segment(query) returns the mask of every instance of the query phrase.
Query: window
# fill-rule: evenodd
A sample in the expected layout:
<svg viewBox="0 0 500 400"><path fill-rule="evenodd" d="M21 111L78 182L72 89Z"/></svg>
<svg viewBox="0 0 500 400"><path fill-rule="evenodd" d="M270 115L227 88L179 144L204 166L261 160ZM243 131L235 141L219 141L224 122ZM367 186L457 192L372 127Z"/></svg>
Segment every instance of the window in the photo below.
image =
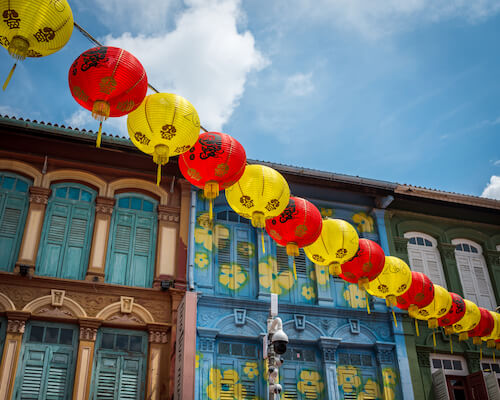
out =
<svg viewBox="0 0 500 400"><path fill-rule="evenodd" d="M315 304L317 296L315 283L311 278L311 274L314 274L314 265L305 255L303 249L301 249L298 257L289 257L286 252L286 248L275 244L278 276L284 272L288 272L290 279L287 281L278 278L281 291L279 300L294 303ZM295 258L297 280L294 279L293 272L293 262Z"/></svg>
<svg viewBox="0 0 500 400"><path fill-rule="evenodd" d="M337 377L341 399L347 400L360 398L367 399L377 399L382 397L383 389L383 384L378 377L382 375L384 380L388 380L387 385L392 386L394 391L397 383L395 368L385 367L383 371L379 371L373 352L367 350L342 348L337 351Z"/></svg>
<svg viewBox="0 0 500 400"><path fill-rule="evenodd" d="M32 322L28 326L23 337L23 344L14 393L14 399L35 399L39 400L60 399L70 398L72 392L78 341L76 327L65 325Z"/></svg>
<svg viewBox="0 0 500 400"><path fill-rule="evenodd" d="M406 232L404 237L409 239L408 244L408 253L411 270L426 274L434 284L437 284L445 288L447 287L443 271L443 269L439 252L437 248L437 241L429 235L417 232Z"/></svg>
<svg viewBox="0 0 500 400"><path fill-rule="evenodd" d="M241 217L232 211L220 211L216 213L217 218L214 222L213 235L214 239L214 278L216 282L217 293L225 295L243 297L255 297L256 295L256 231L252 228L248 222L249 220Z"/></svg>
<svg viewBox="0 0 500 400"><path fill-rule="evenodd" d="M464 376L468 375L467 363L463 357L445 354L430 354L431 368L431 373L433 373L437 370L442 369L446 375L457 375Z"/></svg>
<svg viewBox="0 0 500 400"><path fill-rule="evenodd" d="M137 194L126 193L116 196L116 205L112 217L108 248L106 272L106 282L111 283L131 286L150 287L153 281L155 252L156 247L157 215L156 210L157 202L151 198Z"/></svg>
<svg viewBox="0 0 500 400"><path fill-rule="evenodd" d="M259 353L259 346L254 343L246 343L226 341L219 341L217 344L217 353L216 365L221 373L221 382L211 382L216 385L220 385L221 394L220 399L234 399L232 398L251 399L260 398L263 394L263 389L259 384L260 379L263 375ZM236 374L229 372L233 370Z"/></svg>
<svg viewBox="0 0 500 400"><path fill-rule="evenodd" d="M73 183L63 183L51 185L52 193L47 209L37 259L36 274L44 276L50 276L69 279L84 279L87 268L93 227L95 208L94 201L97 194L94 190L82 185Z"/></svg>
<svg viewBox="0 0 500 400"><path fill-rule="evenodd" d="M483 358L481 362L481 368L484 372L491 373L495 373L498 378L500 378L500 362L497 360L490 359L486 358Z"/></svg>
<svg viewBox="0 0 500 400"><path fill-rule="evenodd" d="M11 272L14 268L22 238L27 211L29 204L28 189L32 182L18 175L4 172L0 174L0 270Z"/></svg>
<svg viewBox="0 0 500 400"><path fill-rule="evenodd" d="M142 399L144 395L147 362L146 358L147 352L147 333L104 328L99 332L94 359L93 377L91 399L95 400L106 399L112 400L131 399Z"/></svg>
<svg viewBox="0 0 500 400"><path fill-rule="evenodd" d="M456 239L451 242L455 245L455 254L456 260L464 295L464 297L476 303L477 305L490 310L494 310L496 306L496 302L494 297L490 279L485 260L482 254L482 249L480 245L471 241L464 239Z"/></svg>

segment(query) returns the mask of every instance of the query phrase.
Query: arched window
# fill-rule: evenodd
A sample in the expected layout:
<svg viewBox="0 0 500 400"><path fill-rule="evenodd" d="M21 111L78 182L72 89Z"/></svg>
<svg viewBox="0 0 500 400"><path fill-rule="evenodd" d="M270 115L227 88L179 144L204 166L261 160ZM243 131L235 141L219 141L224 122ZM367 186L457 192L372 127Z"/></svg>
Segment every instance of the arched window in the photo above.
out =
<svg viewBox="0 0 500 400"><path fill-rule="evenodd" d="M52 194L47 209L37 259L36 274L44 276L50 276L71 279L84 279L88 263L89 253L93 228L95 209L95 198L97 194L94 190L84 185L73 183L60 183L51 186Z"/></svg>
<svg viewBox="0 0 500 400"><path fill-rule="evenodd" d="M0 175L0 270L9 272L13 270L17 257L22 237L29 202L28 189L32 182L29 180L13 173L1 172Z"/></svg>
<svg viewBox="0 0 500 400"><path fill-rule="evenodd" d="M234 212L229 210L222 210L215 213L215 223L213 232L214 238L214 275L216 282L216 287L219 294L241 297L256 297L256 232L251 226L249 220L240 216Z"/></svg>
<svg viewBox="0 0 500 400"><path fill-rule="evenodd" d="M423 233L417 232L407 232L403 236L409 239L408 244L408 253L411 270L426 274L434 284L437 284L447 289L447 287L439 251L437 248L437 241L432 237Z"/></svg>
<svg viewBox="0 0 500 400"><path fill-rule="evenodd" d="M157 201L149 197L135 193L124 193L116 196L116 203L111 222L106 268L106 282L111 283L131 286L150 287L153 281L157 225Z"/></svg>
<svg viewBox="0 0 500 400"><path fill-rule="evenodd" d="M496 304L485 260L482 254L482 247L476 243L466 239L456 239L451 241L455 246L455 255L458 269L464 294L464 297L474 302L479 306L483 307L490 310L495 310Z"/></svg>

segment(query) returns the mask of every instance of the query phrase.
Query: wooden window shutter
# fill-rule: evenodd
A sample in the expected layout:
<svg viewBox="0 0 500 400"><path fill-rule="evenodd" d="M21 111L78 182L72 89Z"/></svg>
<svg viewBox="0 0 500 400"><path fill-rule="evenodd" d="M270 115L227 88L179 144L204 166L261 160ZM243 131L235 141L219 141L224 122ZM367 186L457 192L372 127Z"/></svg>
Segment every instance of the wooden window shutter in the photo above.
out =
<svg viewBox="0 0 500 400"><path fill-rule="evenodd" d="M12 272L17 256L22 236L25 219L28 206L28 201L27 196L22 196L19 194L0 193L0 270Z"/></svg>
<svg viewBox="0 0 500 400"><path fill-rule="evenodd" d="M435 400L450 400L450 396L449 396L446 378L444 371L440 369L432 373L432 378Z"/></svg>
<svg viewBox="0 0 500 400"><path fill-rule="evenodd" d="M456 254L456 259L462 286L465 298L476 303L476 304L480 305L476 296L476 290L474 282L473 272L471 266L470 266L468 257Z"/></svg>

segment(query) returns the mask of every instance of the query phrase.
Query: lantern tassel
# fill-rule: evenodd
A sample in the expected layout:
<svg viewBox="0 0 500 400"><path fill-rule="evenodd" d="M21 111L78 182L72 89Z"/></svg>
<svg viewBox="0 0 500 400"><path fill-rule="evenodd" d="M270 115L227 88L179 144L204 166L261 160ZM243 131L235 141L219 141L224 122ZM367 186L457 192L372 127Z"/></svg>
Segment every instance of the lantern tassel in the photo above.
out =
<svg viewBox="0 0 500 400"><path fill-rule="evenodd" d="M450 351L452 355L453 353L453 342L452 335L449 336L450 342Z"/></svg>
<svg viewBox="0 0 500 400"><path fill-rule="evenodd" d="M365 290L366 301L367 313L370 314L371 314L370 310L369 299L369 295Z"/></svg>
<svg viewBox="0 0 500 400"><path fill-rule="evenodd" d="M493 351L493 362L496 363L495 355L495 351Z"/></svg>
<svg viewBox="0 0 500 400"><path fill-rule="evenodd" d="M433 342L434 348L436 347L436 343L435 330L433 330Z"/></svg>
<svg viewBox="0 0 500 400"><path fill-rule="evenodd" d="M96 143L96 147L100 149L102 137L102 120L99 125L98 135L97 136Z"/></svg>
<svg viewBox="0 0 500 400"><path fill-rule="evenodd" d="M297 280L296 266L295 257L294 255L293 258L293 269L294 279Z"/></svg>
<svg viewBox="0 0 500 400"><path fill-rule="evenodd" d="M397 319L393 308L391 308L392 313L394 321L394 322L396 329L398 325L397 324Z"/></svg>
<svg viewBox="0 0 500 400"><path fill-rule="evenodd" d="M261 229L261 241L263 254L265 254L265 245L263 229Z"/></svg>
<svg viewBox="0 0 500 400"><path fill-rule="evenodd" d="M9 73L4 83L3 87L3 91L5 91L9 83L16 68L17 64L18 63L14 63L14 64Z"/></svg>
<svg viewBox="0 0 500 400"><path fill-rule="evenodd" d="M213 200L211 199L209 199L209 217L210 223L213 219Z"/></svg>
<svg viewBox="0 0 500 400"><path fill-rule="evenodd" d="M417 337L419 337L419 327L418 320L416 319L414 319L415 323L415 329Z"/></svg>
<svg viewBox="0 0 500 400"><path fill-rule="evenodd" d="M161 176L161 164L158 164L157 169L157 186L160 186Z"/></svg>

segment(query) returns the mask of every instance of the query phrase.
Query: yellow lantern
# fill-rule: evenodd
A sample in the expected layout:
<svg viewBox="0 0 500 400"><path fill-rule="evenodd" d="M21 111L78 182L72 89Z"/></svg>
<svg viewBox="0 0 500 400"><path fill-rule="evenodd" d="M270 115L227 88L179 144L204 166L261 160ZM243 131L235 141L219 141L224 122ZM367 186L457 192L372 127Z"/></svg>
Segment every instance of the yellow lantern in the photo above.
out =
<svg viewBox="0 0 500 400"><path fill-rule="evenodd" d="M466 307L466 311L464 315L458 322L453 325L453 331L459 334L459 341L468 340L468 331L474 329L478 324L481 318L481 314L479 309L477 305L470 300L464 299Z"/></svg>
<svg viewBox="0 0 500 400"><path fill-rule="evenodd" d="M136 147L143 152L153 156L153 161L158 165L157 184L159 185L161 178L161 166L167 163L170 157L181 154L189 150L197 141L200 129L200 121L196 110L189 101L178 95L166 93L156 93L146 97L138 108L128 114L127 123L129 136Z"/></svg>
<svg viewBox="0 0 500 400"><path fill-rule="evenodd" d="M9 53L15 60L23 60L27 57L40 57L49 55L61 49L70 39L74 25L72 12L67 0L0 0L0 12L3 17L0 21L0 44L7 49ZM3 86L3 90L5 90L17 65L16 61L9 74Z"/></svg>
<svg viewBox="0 0 500 400"><path fill-rule="evenodd" d="M438 285L434 285L434 298L429 305L418 309L415 313L414 311L411 316L417 319L424 320L428 320L428 328L434 329L438 327L438 319L448 313L452 305L452 297L448 291L444 288Z"/></svg>
<svg viewBox="0 0 500 400"><path fill-rule="evenodd" d="M397 305L396 297L405 293L410 287L412 281L412 277L410 269L404 261L396 257L386 255L384 268L377 278L376 278L369 283L366 290L370 294L378 297L385 298L388 304Z"/></svg>
<svg viewBox="0 0 500 400"><path fill-rule="evenodd" d="M487 342L487 347L490 348L495 348L496 344L495 341L498 337L500 333L500 314L493 312L489 311L492 316L494 320L494 327L490 335L481 338L482 340Z"/></svg>
<svg viewBox="0 0 500 400"><path fill-rule="evenodd" d="M290 194L290 190L288 184L283 176L275 170L269 167L262 165L248 165L245 170L239 181L225 190L226 199L231 208L237 213L243 217L251 220L252 225L257 228L265 228L265 220L280 215L288 205Z"/></svg>
<svg viewBox="0 0 500 400"><path fill-rule="evenodd" d="M354 227L346 221L339 219L325 219L323 221L321 233L317 240L308 246L304 247L304 251L307 257L315 264L320 265L329 266L330 274L337 275L341 272L340 265L353 258L358 250L359 246L359 237Z"/></svg>

